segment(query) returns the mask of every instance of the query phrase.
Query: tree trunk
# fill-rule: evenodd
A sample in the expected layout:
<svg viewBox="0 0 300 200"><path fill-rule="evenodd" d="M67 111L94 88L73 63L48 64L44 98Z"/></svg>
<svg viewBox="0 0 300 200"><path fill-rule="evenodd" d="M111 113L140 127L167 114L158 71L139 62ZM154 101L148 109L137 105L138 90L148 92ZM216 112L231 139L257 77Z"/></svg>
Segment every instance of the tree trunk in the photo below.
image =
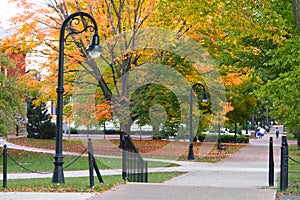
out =
<svg viewBox="0 0 300 200"><path fill-rule="evenodd" d="M153 134L154 136L159 135L159 126L153 126Z"/></svg>
<svg viewBox="0 0 300 200"><path fill-rule="evenodd" d="M298 131L297 136L297 143L299 150L300 148L300 133Z"/></svg>
<svg viewBox="0 0 300 200"><path fill-rule="evenodd" d="M292 5L294 13L296 20L296 21L298 27L299 32L300 30L300 0L291 0Z"/></svg>
<svg viewBox="0 0 300 200"><path fill-rule="evenodd" d="M124 123L126 122L122 122L121 121L120 126L121 131L122 131L129 135L130 134L130 130L131 124L130 122Z"/></svg>

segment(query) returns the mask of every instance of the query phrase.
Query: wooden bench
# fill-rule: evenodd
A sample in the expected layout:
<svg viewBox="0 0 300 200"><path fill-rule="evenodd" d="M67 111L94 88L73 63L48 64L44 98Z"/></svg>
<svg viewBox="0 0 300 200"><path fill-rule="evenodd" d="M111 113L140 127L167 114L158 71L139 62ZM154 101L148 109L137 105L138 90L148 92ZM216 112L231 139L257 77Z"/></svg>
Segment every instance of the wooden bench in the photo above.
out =
<svg viewBox="0 0 300 200"><path fill-rule="evenodd" d="M221 153L223 150L225 153L229 153L229 148L227 144L223 144L223 145L219 143L217 147L218 153Z"/></svg>

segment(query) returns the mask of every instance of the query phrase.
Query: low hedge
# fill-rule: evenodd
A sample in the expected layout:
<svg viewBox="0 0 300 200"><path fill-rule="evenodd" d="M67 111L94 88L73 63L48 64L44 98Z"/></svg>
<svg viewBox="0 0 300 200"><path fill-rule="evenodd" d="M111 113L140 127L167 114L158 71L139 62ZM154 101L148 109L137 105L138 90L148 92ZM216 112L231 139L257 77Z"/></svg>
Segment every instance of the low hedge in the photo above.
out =
<svg viewBox="0 0 300 200"><path fill-rule="evenodd" d="M212 135L200 134L197 136L199 141L202 142L203 142L205 138L206 141L212 141L216 140L218 136L216 135ZM225 143L234 143L235 141L235 136L233 135L221 135L221 141ZM241 135L237 135L237 143L249 143L249 136ZM194 141L196 141L197 138L196 137Z"/></svg>
<svg viewBox="0 0 300 200"><path fill-rule="evenodd" d="M70 134L80 134L78 133L83 134L118 134L125 133L125 132L118 130L111 129L101 130L95 130L97 129L89 130L85 130L73 128L70 129ZM131 131L130 134L135 135L141 135L139 134L146 135L152 135L152 131Z"/></svg>

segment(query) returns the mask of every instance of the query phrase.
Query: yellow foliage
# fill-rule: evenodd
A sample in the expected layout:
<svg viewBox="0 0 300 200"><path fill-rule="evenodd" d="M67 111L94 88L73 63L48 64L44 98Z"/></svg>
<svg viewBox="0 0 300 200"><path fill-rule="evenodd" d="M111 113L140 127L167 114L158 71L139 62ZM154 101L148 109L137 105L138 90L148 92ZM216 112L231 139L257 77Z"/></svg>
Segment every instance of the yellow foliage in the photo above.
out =
<svg viewBox="0 0 300 200"><path fill-rule="evenodd" d="M244 75L240 73L230 73L230 72L225 75L227 76L223 76L224 84L226 86L237 86L241 85L245 76L246 75Z"/></svg>

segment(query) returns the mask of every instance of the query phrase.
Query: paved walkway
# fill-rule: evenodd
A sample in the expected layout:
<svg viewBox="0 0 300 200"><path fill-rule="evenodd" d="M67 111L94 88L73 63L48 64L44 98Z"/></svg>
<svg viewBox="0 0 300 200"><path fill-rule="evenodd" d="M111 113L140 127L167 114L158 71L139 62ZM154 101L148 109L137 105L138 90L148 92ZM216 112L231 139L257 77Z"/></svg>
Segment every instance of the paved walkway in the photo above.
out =
<svg viewBox="0 0 300 200"><path fill-rule="evenodd" d="M150 169L149 171L183 171L188 173L160 184L140 183L129 183L122 185L100 194L82 193L50 193L0 193L1 199L5 200L12 199L29 199L33 200L38 199L63 199L67 198L71 199L108 200L125 200L130 199L139 200L170 199L175 200L190 199L205 200L209 199L236 200L244 199L255 200L275 200L276 190L268 187L268 147L270 135L265 135L264 139L254 139L250 141L250 145L241 149L238 153L215 164L209 163L201 163L189 161L185 161L179 162L180 167ZM280 140L274 140L275 181L279 172L279 168ZM87 176L89 171L71 172L65 171L65 177L74 176ZM32 174L9 174L9 179L20 178L32 178ZM101 170L102 175L116 174L120 174L121 170Z"/></svg>
<svg viewBox="0 0 300 200"><path fill-rule="evenodd" d="M185 168L190 172L161 184L142 184L132 183L119 186L113 190L108 191L90 198L91 200L106 199L112 200L123 199L141 199L146 200L161 199L180 200L184 199L211 200L217 199L228 200L239 200L243 199L256 200L275 200L276 190L268 187L268 134L262 139L251 140L250 145L244 148L238 153L215 164L192 163ZM274 140L274 152L276 179L279 171L279 166L280 140Z"/></svg>

